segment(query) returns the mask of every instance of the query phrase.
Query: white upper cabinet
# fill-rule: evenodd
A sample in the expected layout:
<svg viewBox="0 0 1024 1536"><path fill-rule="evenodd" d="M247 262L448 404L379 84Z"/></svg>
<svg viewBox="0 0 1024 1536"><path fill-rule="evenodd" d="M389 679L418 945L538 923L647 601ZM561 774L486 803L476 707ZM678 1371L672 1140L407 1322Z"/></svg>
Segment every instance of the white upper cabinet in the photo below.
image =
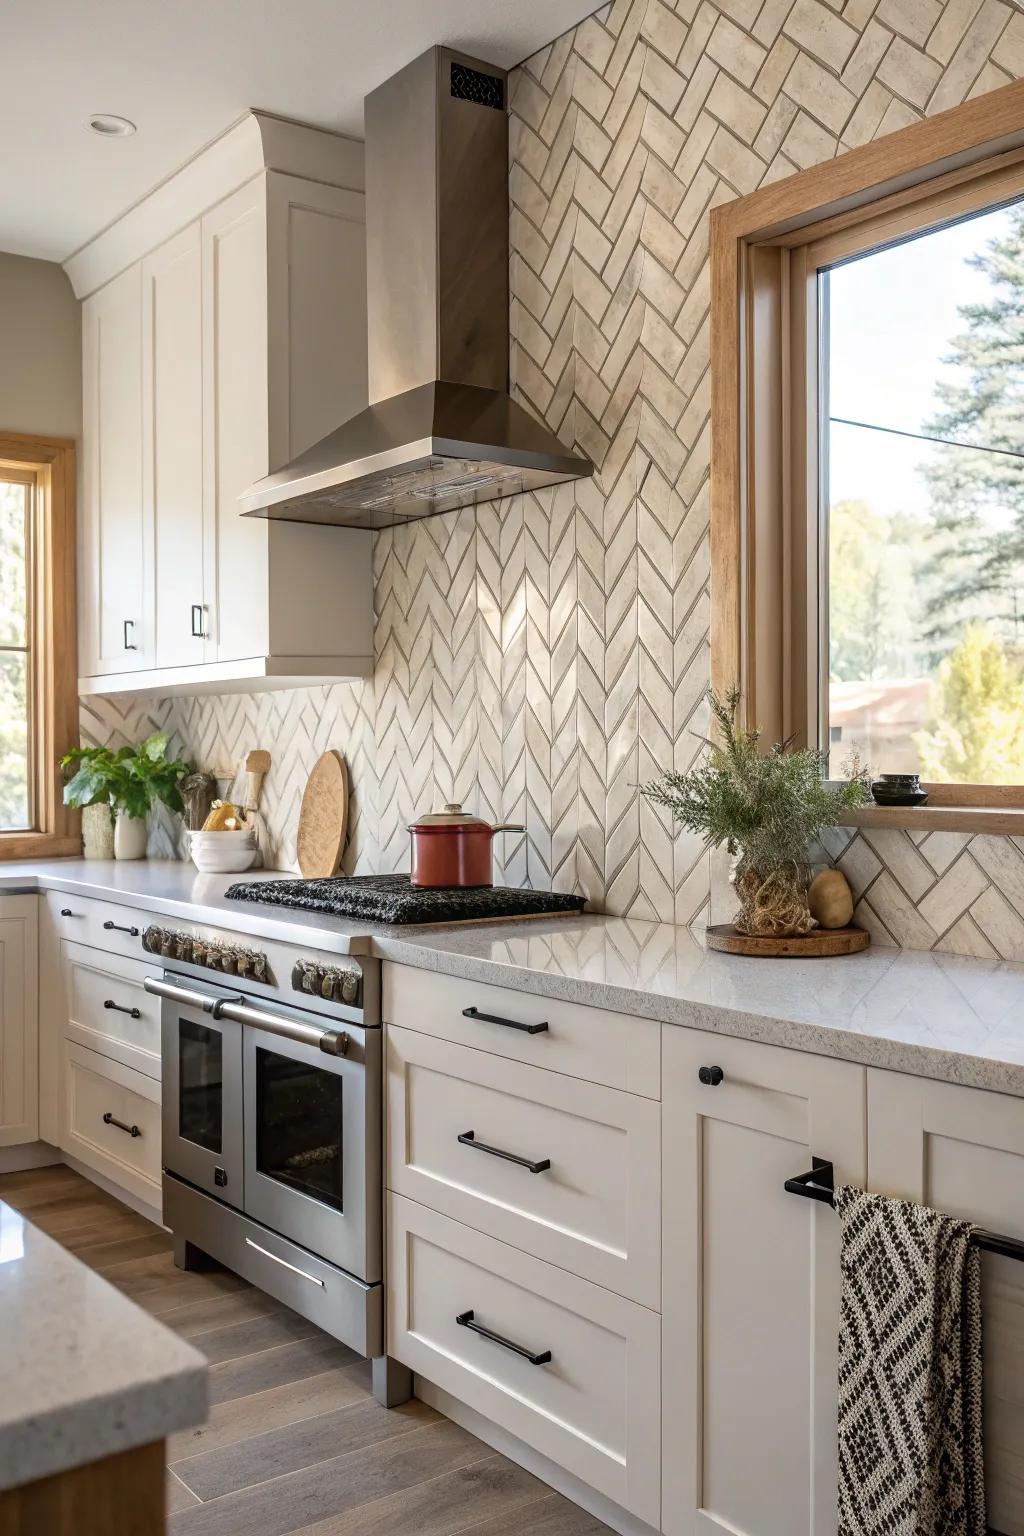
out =
<svg viewBox="0 0 1024 1536"><path fill-rule="evenodd" d="M156 581L153 604L156 667L191 666L206 660L203 548L203 478L202 301L200 227L196 221L142 262L142 408L143 516L152 525Z"/></svg>
<svg viewBox="0 0 1024 1536"><path fill-rule="evenodd" d="M193 693L294 685L369 674L373 664L371 534L241 517L237 499L248 486L331 431L366 404L366 267L361 146L336 136L253 114L70 261L66 269L83 301L86 489L80 691Z"/></svg>
<svg viewBox="0 0 1024 1536"><path fill-rule="evenodd" d="M149 532L143 510L142 389L142 297L140 269L136 264L89 298L83 304L84 444L85 497L81 597L82 653L96 674L130 673L154 665Z"/></svg>

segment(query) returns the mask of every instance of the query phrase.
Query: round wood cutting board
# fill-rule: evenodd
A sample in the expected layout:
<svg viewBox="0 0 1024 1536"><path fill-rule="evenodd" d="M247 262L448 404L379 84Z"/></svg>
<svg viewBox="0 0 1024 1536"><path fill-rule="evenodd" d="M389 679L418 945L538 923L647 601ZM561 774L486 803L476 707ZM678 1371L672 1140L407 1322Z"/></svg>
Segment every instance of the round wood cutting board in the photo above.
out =
<svg viewBox="0 0 1024 1536"><path fill-rule="evenodd" d="M345 842L348 812L348 791L345 761L340 753L330 749L318 759L312 770L303 795L297 835L297 861L303 878L323 878L335 875L340 865Z"/></svg>

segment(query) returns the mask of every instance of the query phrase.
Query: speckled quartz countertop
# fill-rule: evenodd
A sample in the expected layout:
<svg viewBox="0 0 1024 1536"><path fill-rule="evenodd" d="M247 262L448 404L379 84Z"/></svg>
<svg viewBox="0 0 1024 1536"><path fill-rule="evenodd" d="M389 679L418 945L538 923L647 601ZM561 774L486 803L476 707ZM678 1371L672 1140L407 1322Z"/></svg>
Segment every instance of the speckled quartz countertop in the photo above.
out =
<svg viewBox="0 0 1024 1536"><path fill-rule="evenodd" d="M0 1201L0 1354L4 1388L0 1398L0 1490L8 1489L164 1438L172 1432L201 1423L207 1414L207 1364L202 1356L8 1206Z"/></svg>
<svg viewBox="0 0 1024 1536"><path fill-rule="evenodd" d="M675 1024L759 1040L872 1065L1024 1096L1024 963L992 962L939 953L874 947L856 956L822 960L759 960L708 952L690 930L670 925L596 915L454 926L390 928L305 912L225 901L223 892L236 876L199 876L190 865L170 862L109 863L66 860L5 865L0 872L0 891L60 889L335 953L365 954L477 981Z"/></svg>

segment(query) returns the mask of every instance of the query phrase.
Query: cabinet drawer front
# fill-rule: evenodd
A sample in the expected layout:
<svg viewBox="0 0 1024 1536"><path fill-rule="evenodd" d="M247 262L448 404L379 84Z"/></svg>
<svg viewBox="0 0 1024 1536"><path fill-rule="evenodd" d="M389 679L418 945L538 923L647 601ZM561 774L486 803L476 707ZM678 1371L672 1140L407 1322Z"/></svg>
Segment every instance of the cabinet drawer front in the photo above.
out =
<svg viewBox="0 0 1024 1536"><path fill-rule="evenodd" d="M388 1124L387 1179L389 1188L656 1310L660 1307L660 1106L643 1098L497 1058L484 1052L388 1026ZM472 1142L458 1140L472 1132Z"/></svg>
<svg viewBox="0 0 1024 1536"><path fill-rule="evenodd" d="M392 1193L388 1198L390 1273L387 1352L655 1527L659 1525L660 1318L648 1310ZM466 1324L495 1333L506 1343L494 1342ZM526 1355L543 1356L550 1350L550 1362L533 1364Z"/></svg>
<svg viewBox="0 0 1024 1536"><path fill-rule="evenodd" d="M102 949L115 954L142 960L146 959L141 936L149 919L145 914L123 905L51 891L47 895L47 906L56 931L61 939Z"/></svg>
<svg viewBox="0 0 1024 1536"><path fill-rule="evenodd" d="M500 1056L655 1099L660 1096L660 1026L653 1021L464 980L393 963L384 964L384 1018L389 1023L481 1049ZM522 1027L548 1026L535 1034ZM476 1011L475 1017L465 1015L468 1008Z"/></svg>
<svg viewBox="0 0 1024 1536"><path fill-rule="evenodd" d="M152 1206L159 1206L161 1165L160 1088L151 1078L67 1040L65 1066L65 1111L63 1148Z"/></svg>
<svg viewBox="0 0 1024 1536"><path fill-rule="evenodd" d="M158 1080L161 1074L159 1000L145 991L143 981L148 968L140 962L112 956L85 946L64 942L63 949L68 981L68 1036L80 1045L107 1055Z"/></svg>

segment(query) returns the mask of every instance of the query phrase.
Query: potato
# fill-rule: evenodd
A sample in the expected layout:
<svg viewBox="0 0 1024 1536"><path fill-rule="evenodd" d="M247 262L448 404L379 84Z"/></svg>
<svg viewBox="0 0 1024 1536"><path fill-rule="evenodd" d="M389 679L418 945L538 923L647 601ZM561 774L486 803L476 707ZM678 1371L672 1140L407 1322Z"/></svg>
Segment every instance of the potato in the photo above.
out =
<svg viewBox="0 0 1024 1536"><path fill-rule="evenodd" d="M808 892L808 904L812 915L821 927L827 929L837 929L847 926L852 920L854 905L850 886L841 871L833 868L825 868L813 879Z"/></svg>

